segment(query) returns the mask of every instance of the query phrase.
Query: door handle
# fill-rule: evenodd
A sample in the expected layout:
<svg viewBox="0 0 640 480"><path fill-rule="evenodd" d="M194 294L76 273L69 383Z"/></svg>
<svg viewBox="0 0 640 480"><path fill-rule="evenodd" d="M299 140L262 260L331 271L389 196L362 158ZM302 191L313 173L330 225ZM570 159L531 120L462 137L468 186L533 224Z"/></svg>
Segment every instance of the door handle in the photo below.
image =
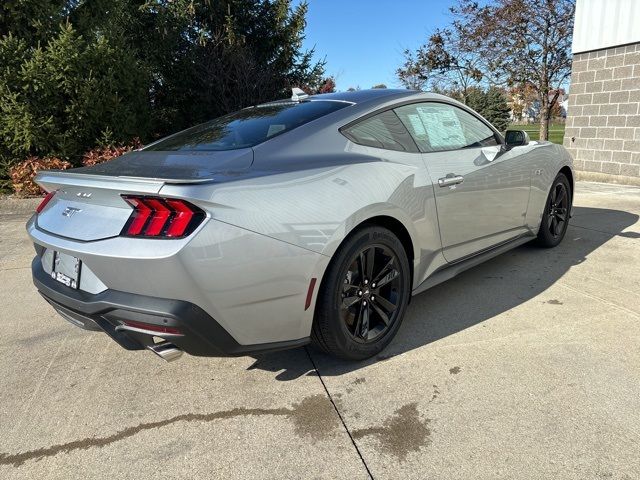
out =
<svg viewBox="0 0 640 480"><path fill-rule="evenodd" d="M459 184L463 183L464 179L464 177L459 175L456 175L450 174L445 177L441 178L438 179L438 183L439 187L445 187Z"/></svg>

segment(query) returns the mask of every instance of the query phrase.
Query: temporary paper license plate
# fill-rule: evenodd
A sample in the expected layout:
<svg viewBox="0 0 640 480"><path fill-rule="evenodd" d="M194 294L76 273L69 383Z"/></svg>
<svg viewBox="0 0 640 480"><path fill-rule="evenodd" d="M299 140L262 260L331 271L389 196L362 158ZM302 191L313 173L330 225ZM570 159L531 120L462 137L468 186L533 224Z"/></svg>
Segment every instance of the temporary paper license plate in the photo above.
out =
<svg viewBox="0 0 640 480"><path fill-rule="evenodd" d="M77 258L61 252L54 252L53 261L52 272L51 274L52 278L62 283L71 288L77 289L79 285L80 272L81 268L81 261Z"/></svg>

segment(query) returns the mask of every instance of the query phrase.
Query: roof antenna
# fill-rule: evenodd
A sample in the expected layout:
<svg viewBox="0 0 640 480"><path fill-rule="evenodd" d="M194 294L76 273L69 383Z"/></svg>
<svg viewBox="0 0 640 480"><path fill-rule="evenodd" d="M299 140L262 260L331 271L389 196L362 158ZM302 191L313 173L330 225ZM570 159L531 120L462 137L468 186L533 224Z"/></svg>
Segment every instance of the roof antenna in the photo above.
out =
<svg viewBox="0 0 640 480"><path fill-rule="evenodd" d="M295 87L293 88L292 89L292 93L291 100L294 101L298 102L310 96L301 89L296 87Z"/></svg>

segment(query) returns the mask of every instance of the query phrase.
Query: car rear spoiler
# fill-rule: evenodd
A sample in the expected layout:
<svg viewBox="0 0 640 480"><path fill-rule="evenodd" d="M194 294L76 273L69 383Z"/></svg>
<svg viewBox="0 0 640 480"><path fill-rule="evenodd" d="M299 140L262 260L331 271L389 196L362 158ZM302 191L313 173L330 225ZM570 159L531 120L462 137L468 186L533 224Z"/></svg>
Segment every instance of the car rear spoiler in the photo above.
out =
<svg viewBox="0 0 640 480"><path fill-rule="evenodd" d="M156 193L166 184L196 184L209 183L214 180L210 178L186 179L148 178L121 176L111 176L90 174L76 173L71 171L57 170L39 171L35 178L35 182L48 191L67 185L70 186L84 186L105 189L122 189L126 185L126 190L133 190L146 193Z"/></svg>

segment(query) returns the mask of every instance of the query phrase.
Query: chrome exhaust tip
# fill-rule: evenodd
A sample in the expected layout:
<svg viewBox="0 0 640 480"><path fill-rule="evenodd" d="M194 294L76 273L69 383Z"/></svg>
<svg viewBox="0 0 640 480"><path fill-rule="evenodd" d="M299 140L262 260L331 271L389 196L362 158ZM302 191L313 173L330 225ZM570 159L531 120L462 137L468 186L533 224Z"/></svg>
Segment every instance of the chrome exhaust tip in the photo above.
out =
<svg viewBox="0 0 640 480"><path fill-rule="evenodd" d="M148 349L166 361L171 362L178 359L183 355L183 351L173 344L169 342L165 341L157 344L147 346Z"/></svg>

